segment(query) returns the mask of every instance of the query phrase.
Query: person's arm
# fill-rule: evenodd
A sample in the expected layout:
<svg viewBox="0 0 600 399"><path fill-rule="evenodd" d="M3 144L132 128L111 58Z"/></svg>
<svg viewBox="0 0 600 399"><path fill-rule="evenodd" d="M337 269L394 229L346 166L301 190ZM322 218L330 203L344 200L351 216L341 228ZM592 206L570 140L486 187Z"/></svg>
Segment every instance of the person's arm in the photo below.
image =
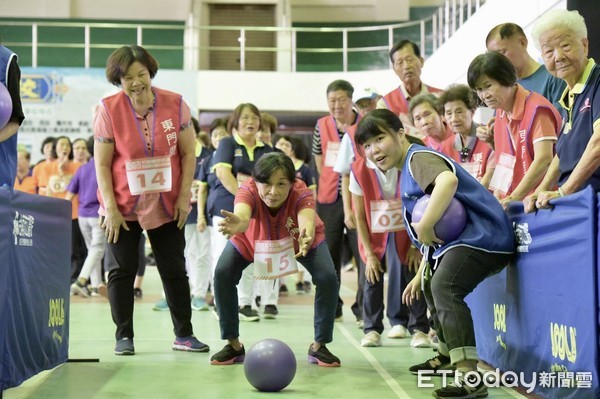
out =
<svg viewBox="0 0 600 399"><path fill-rule="evenodd" d="M597 122L594 127L594 131L579 161L571 174L565 183L561 187L563 194L566 195L574 193L583 188L583 184L600 168L600 122Z"/></svg>
<svg viewBox="0 0 600 399"><path fill-rule="evenodd" d="M521 181L509 196L509 200L521 200L530 193L543 178L551 163L553 158L553 150L555 142L556 141L545 140L534 143L534 159Z"/></svg>
<svg viewBox="0 0 600 399"><path fill-rule="evenodd" d="M194 175L196 163L195 150L195 134L191 125L180 131L177 142L177 146L181 159L181 179L180 188L173 212L173 219L178 221L177 226L180 230L184 227L190 210L191 191L191 187Z"/></svg>
<svg viewBox="0 0 600 399"><path fill-rule="evenodd" d="M411 224L417 235L418 241L425 245L430 246L436 243L443 244L443 241L436 236L434 231L434 227L448 207L456 191L458 184L458 178L453 172L446 170L437 175L434 181L430 199L422 218L418 223Z"/></svg>
<svg viewBox="0 0 600 399"><path fill-rule="evenodd" d="M322 158L322 154L313 154L315 165L316 169L319 174L321 174Z"/></svg>
<svg viewBox="0 0 600 399"><path fill-rule="evenodd" d="M537 208L537 200L540 193L546 192L552 188L556 186L558 180L559 174L559 161L558 155L555 155L541 183L539 184L534 193L528 196L523 199L524 212L529 213L534 212Z"/></svg>
<svg viewBox="0 0 600 399"><path fill-rule="evenodd" d="M67 191L65 195L65 199L68 201L72 201L72 200L76 195L75 193L68 191Z"/></svg>
<svg viewBox="0 0 600 399"><path fill-rule="evenodd" d="M17 133L18 129L24 118L21 101L20 92L20 86L21 72L16 60L14 56L8 66L8 79L6 83L7 91L8 89L13 107L11 116L7 124L0 129L0 142L5 141Z"/></svg>
<svg viewBox="0 0 600 399"><path fill-rule="evenodd" d="M207 228L207 221L205 215L206 205L208 193L208 184L205 182L200 182L198 192L197 211L198 215L197 220L197 231L202 232Z"/></svg>
<svg viewBox="0 0 600 399"><path fill-rule="evenodd" d="M7 140L15 134L17 133L19 127L18 123L11 120L4 126L4 127L0 129L0 142L3 142Z"/></svg>
<svg viewBox="0 0 600 399"><path fill-rule="evenodd" d="M404 304L411 305L420 298L421 285L421 281L424 269L427 263L427 258L423 257L420 264L419 268L416 273L415 277L408 283L402 295L402 301Z"/></svg>
<svg viewBox="0 0 600 399"><path fill-rule="evenodd" d="M350 178L349 174L342 174L341 187L342 200L343 204L344 214L344 223L348 229L356 229L357 227L354 213L352 209L352 196L349 190L349 182Z"/></svg>
<svg viewBox="0 0 600 399"><path fill-rule="evenodd" d="M364 198L363 196L352 193L352 199L355 203L354 210L358 238L363 244L366 259L365 270L366 279L372 284L379 281L384 272L379 259L372 249L369 233L369 227L367 222L364 204Z"/></svg>
<svg viewBox="0 0 600 399"><path fill-rule="evenodd" d="M232 172L231 167L223 165L217 165L215 168L215 174L222 184L231 194L235 196L238 190L238 182Z"/></svg>
<svg viewBox="0 0 600 399"><path fill-rule="evenodd" d="M221 213L224 219L219 222L218 227L218 231L222 233L227 239L231 238L234 234L242 233L247 230L252 213L251 208L247 203L236 203L234 207L234 213L225 210L221 210Z"/></svg>
<svg viewBox="0 0 600 399"><path fill-rule="evenodd" d="M316 211L312 208L302 208L298 213L298 225L300 232L298 240L299 246L299 250L295 257L301 257L306 256L314 240L315 235L316 221L317 216Z"/></svg>
<svg viewBox="0 0 600 399"><path fill-rule="evenodd" d="M112 163L114 152L114 142L103 142L96 140L94 147L94 159L99 190L103 200L106 214L102 221L101 226L105 231L107 242L115 244L118 240L120 228L129 229L123 217L118 208L113 190L112 169Z"/></svg>

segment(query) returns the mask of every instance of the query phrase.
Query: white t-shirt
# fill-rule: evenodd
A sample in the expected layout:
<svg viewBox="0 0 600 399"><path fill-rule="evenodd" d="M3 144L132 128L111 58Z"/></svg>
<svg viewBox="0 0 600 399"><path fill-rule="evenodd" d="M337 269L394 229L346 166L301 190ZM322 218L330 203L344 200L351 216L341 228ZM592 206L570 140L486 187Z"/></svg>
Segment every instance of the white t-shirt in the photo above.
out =
<svg viewBox="0 0 600 399"><path fill-rule="evenodd" d="M348 134L345 134L341 141L337 158L333 168L334 172L346 175L350 174L350 166L354 159L354 151L352 143L350 138Z"/></svg>
<svg viewBox="0 0 600 399"><path fill-rule="evenodd" d="M373 162L367 159L366 163L367 167L375 170L378 180L383 192L383 199L393 199L395 196L399 182L399 168L394 167L386 172L381 171ZM364 194L353 173L350 173L349 190L352 194L363 196Z"/></svg>

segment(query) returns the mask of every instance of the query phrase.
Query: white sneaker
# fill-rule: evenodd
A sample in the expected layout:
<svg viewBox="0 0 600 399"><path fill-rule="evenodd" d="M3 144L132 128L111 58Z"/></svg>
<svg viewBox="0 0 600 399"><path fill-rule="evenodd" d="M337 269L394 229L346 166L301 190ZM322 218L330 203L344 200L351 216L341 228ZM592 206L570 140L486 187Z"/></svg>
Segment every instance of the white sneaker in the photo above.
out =
<svg viewBox="0 0 600 399"><path fill-rule="evenodd" d="M396 325L391 328L387 335L388 338L395 339L406 338L404 337L410 336L410 334L407 329L404 326L400 325Z"/></svg>
<svg viewBox="0 0 600 399"><path fill-rule="evenodd" d="M416 329L412 336L410 345L413 347L418 348L426 348L430 347L430 341L428 335Z"/></svg>
<svg viewBox="0 0 600 399"><path fill-rule="evenodd" d="M361 340L361 346L366 347L380 347L381 345L381 337L379 333L375 331L371 331L365 335Z"/></svg>

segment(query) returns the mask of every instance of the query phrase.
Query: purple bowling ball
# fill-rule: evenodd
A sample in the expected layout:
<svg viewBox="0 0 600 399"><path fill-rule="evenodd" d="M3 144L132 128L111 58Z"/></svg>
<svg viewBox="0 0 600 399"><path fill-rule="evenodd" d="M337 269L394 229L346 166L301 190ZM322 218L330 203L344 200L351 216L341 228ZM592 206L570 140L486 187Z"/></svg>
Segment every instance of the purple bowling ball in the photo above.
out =
<svg viewBox="0 0 600 399"><path fill-rule="evenodd" d="M6 87L2 84L0 84L0 129L4 127L8 122L11 116L13 108L12 100L8 91Z"/></svg>
<svg viewBox="0 0 600 399"><path fill-rule="evenodd" d="M434 229L435 235L446 243L453 241L462 233L466 225L467 218L465 209L461 202L455 198L453 198L448 207L440 219L435 225ZM425 195L418 200L413 209L412 216L412 222L416 223L420 221L430 200L430 195Z"/></svg>
<svg viewBox="0 0 600 399"><path fill-rule="evenodd" d="M290 384L294 377L296 372L296 361L295 356L290 347L280 340L274 339L264 339L254 344L248 351L245 356L244 363L244 368L245 376L252 386L260 391L271 392L276 392L281 390Z"/></svg>

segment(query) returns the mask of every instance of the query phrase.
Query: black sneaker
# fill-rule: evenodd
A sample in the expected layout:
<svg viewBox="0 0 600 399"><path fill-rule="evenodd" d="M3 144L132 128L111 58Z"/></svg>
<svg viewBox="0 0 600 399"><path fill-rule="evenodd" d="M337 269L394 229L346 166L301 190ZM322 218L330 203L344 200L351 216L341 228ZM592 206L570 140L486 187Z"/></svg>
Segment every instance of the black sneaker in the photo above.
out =
<svg viewBox="0 0 600 399"><path fill-rule="evenodd" d="M117 339L114 351L115 355L121 355L126 356L131 355L135 355L135 351L134 346L133 339L127 338L123 338L118 340Z"/></svg>
<svg viewBox="0 0 600 399"><path fill-rule="evenodd" d="M310 293L312 288L312 284L310 282L306 281L305 280L303 284L304 288L304 292L306 293Z"/></svg>
<svg viewBox="0 0 600 399"><path fill-rule="evenodd" d="M253 309L250 305L242 306L239 310L239 319L242 321L259 321L260 317L257 311Z"/></svg>
<svg viewBox="0 0 600 399"><path fill-rule="evenodd" d="M277 314L278 314L278 310L276 306L274 305L265 305L264 314L264 318L267 319L275 319Z"/></svg>
<svg viewBox="0 0 600 399"><path fill-rule="evenodd" d="M211 358L211 365L231 365L235 363L243 363L245 356L245 349L243 345L239 351L235 350L229 343L223 349L215 354Z"/></svg>
<svg viewBox="0 0 600 399"><path fill-rule="evenodd" d="M325 345L321 345L317 351L312 351L312 344L310 344L308 352L308 362L314 364L324 367L340 367L341 363L338 357L330 353L330 352Z"/></svg>
<svg viewBox="0 0 600 399"><path fill-rule="evenodd" d="M304 294L305 292L304 288L304 284L302 282L298 282L296 285L296 290L297 294Z"/></svg>
<svg viewBox="0 0 600 399"><path fill-rule="evenodd" d="M341 306L337 306L335 316L334 322L339 322L343 321L343 307Z"/></svg>
<svg viewBox="0 0 600 399"><path fill-rule="evenodd" d="M288 296L289 293L288 290L287 286L284 284L282 284L279 289L279 296L281 297Z"/></svg>
<svg viewBox="0 0 600 399"><path fill-rule="evenodd" d="M480 379L475 374L471 375L467 375L466 381L462 379L456 379L446 386L438 389L434 391L433 396L439 399L468 399L483 398L488 396L487 386L484 384L483 377L479 373ZM470 379L473 382L469 383Z"/></svg>
<svg viewBox="0 0 600 399"><path fill-rule="evenodd" d="M421 372L425 372L433 376L442 376L442 373L439 373L440 370L449 370L453 371L455 368L450 362L450 358L443 355L439 354L434 357L428 360L423 363L411 366L409 370L412 374L417 375Z"/></svg>

